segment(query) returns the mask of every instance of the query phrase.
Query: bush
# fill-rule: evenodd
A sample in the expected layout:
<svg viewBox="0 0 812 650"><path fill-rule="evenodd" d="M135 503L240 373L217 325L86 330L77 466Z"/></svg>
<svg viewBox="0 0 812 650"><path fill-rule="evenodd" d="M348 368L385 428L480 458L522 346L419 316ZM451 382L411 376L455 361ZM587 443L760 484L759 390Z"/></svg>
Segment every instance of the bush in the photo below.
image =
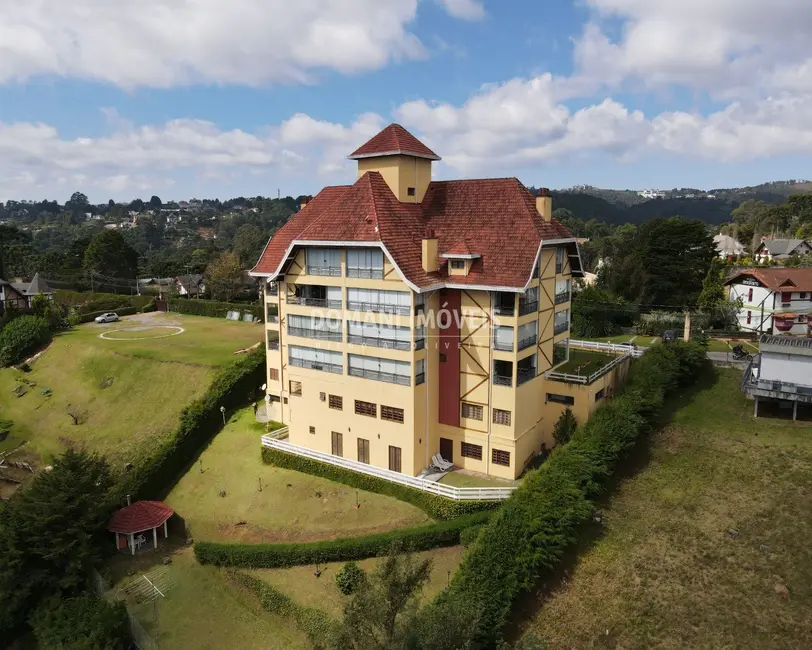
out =
<svg viewBox="0 0 812 650"><path fill-rule="evenodd" d="M481 525L491 513L477 513L450 521L351 538L345 538L307 543L261 544L233 544L210 542L196 542L194 548L195 556L200 563L222 566L257 568L278 568L309 564L356 560L385 555L391 550L393 543L400 543L404 551L413 552L460 544L461 532L472 525Z"/></svg>
<svg viewBox="0 0 812 650"><path fill-rule="evenodd" d="M540 577L553 571L564 553L576 540L579 526L588 520L594 509L594 501L609 480L621 458L656 423L667 395L695 380L708 363L704 352L698 345L676 342L665 346L654 346L641 358L633 363L629 382L618 397L600 407L586 424L579 428L569 443L555 449L542 467L527 474L522 484L485 525L466 555L448 590L439 597L424 614L428 620L442 611L475 611L472 630L476 647L493 647L498 642L513 605L520 593L533 587Z"/></svg>
<svg viewBox="0 0 812 650"><path fill-rule="evenodd" d="M174 483L201 450L222 427L221 405L231 411L246 405L248 396L254 396L265 376L265 352L263 348L258 348L223 367L218 371L206 393L183 409L178 427L173 435L154 450L150 457L139 463L122 486L123 494L132 493L136 499L161 497Z"/></svg>
<svg viewBox="0 0 812 650"><path fill-rule="evenodd" d="M265 463L310 474L339 482L360 489L390 496L409 503L423 510L434 519L445 520L476 512L497 508L503 502L499 501L457 501L347 469L270 448L262 448L262 456Z"/></svg>
<svg viewBox="0 0 812 650"><path fill-rule="evenodd" d="M249 312L258 320L263 320L263 305L255 303L251 304L241 303L240 304L199 299L184 299L178 298L169 301L169 311L185 314L214 317L221 318L225 318L229 311Z"/></svg>
<svg viewBox="0 0 812 650"><path fill-rule="evenodd" d="M474 525L464 529L460 535L460 544L467 547L473 543L477 538L483 527L483 524Z"/></svg>
<svg viewBox="0 0 812 650"><path fill-rule="evenodd" d="M561 414L559 418L556 422L553 429L553 437L557 445L566 444L573 436L577 428L577 421L571 409L568 406Z"/></svg>
<svg viewBox="0 0 812 650"><path fill-rule="evenodd" d="M99 311L95 311L83 314L79 314L78 323L84 323L91 322L98 316L113 311L120 316L131 315L136 314L138 310L136 307L122 307L124 308L110 309L106 309Z"/></svg>
<svg viewBox="0 0 812 650"><path fill-rule="evenodd" d="M54 302L70 308L80 315L96 312L104 313L108 311L115 311L129 307L134 307L138 312L154 301L154 296L148 295L126 295L96 292L80 292L68 290L57 290L54 297Z"/></svg>
<svg viewBox="0 0 812 650"><path fill-rule="evenodd" d="M62 599L55 597L45 600L31 616L30 623L39 647L66 650L95 650L101 648L108 650L124 650L130 646L129 625L126 608L123 602L109 602L91 595L86 595L72 598Z"/></svg>
<svg viewBox="0 0 812 650"><path fill-rule="evenodd" d="M19 361L49 342L53 336L47 321L39 317L26 315L16 318L8 323L0 332L0 365L9 366Z"/></svg>
<svg viewBox="0 0 812 650"><path fill-rule="evenodd" d="M356 591L366 578L365 572L359 567L355 561L349 561L336 573L335 580L336 584L340 592L345 595L350 595Z"/></svg>

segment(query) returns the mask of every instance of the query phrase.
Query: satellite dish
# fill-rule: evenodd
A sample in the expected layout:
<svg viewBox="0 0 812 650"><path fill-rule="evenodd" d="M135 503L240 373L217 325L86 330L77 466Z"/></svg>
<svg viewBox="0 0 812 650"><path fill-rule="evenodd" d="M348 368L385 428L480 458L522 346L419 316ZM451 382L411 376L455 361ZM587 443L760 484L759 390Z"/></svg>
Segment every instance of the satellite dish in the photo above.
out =
<svg viewBox="0 0 812 650"><path fill-rule="evenodd" d="M267 384L263 383L261 387L261 390L266 390L267 386Z"/></svg>
<svg viewBox="0 0 812 650"><path fill-rule="evenodd" d="M266 403L270 403L271 399L271 397L270 395L266 395L265 397L265 401Z"/></svg>

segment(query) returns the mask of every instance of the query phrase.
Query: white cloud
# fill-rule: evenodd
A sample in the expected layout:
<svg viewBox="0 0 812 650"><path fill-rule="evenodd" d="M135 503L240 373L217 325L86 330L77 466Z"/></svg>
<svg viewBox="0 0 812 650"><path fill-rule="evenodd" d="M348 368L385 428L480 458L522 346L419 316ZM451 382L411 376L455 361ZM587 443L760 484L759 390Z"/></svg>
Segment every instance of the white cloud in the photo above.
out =
<svg viewBox="0 0 812 650"><path fill-rule="evenodd" d="M484 3L480 0L439 0L450 14L455 17L467 20L477 20L483 18L485 14Z"/></svg>
<svg viewBox="0 0 812 650"><path fill-rule="evenodd" d="M348 73L379 69L392 60L424 57L425 49L407 27L416 17L417 0L190 0L143 0L134 3L121 0L39 0L35 2L0 0L0 83L43 75L65 76L104 82L129 88L140 86L167 87L186 84L205 83L257 85L272 82L307 82L317 70L332 70Z"/></svg>

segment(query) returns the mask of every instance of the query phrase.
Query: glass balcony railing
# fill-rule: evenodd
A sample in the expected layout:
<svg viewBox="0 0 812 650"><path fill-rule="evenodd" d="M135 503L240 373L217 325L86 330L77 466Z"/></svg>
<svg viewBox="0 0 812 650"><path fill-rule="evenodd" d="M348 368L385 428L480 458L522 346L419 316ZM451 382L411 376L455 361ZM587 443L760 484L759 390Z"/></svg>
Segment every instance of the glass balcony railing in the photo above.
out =
<svg viewBox="0 0 812 650"><path fill-rule="evenodd" d="M311 298L300 296L290 296L288 299L288 304L335 309L342 309L342 301L334 299Z"/></svg>
<svg viewBox="0 0 812 650"><path fill-rule="evenodd" d="M308 275L326 276L335 277L341 277L341 267L327 266L315 266L307 265L307 271Z"/></svg>
<svg viewBox="0 0 812 650"><path fill-rule="evenodd" d="M289 325L288 330L288 334L292 336L337 342L342 342L343 338L342 331L338 330L333 331L329 330L322 330L310 328L293 327Z"/></svg>
<svg viewBox="0 0 812 650"><path fill-rule="evenodd" d="M352 344L376 347L387 349L403 350L407 351L411 349L411 343L408 341L376 337L370 337L359 335L348 334L347 341Z"/></svg>
<svg viewBox="0 0 812 650"><path fill-rule="evenodd" d="M343 368L341 365L295 358L289 360L291 365L303 368L323 371L335 374L343 374Z"/></svg>
<svg viewBox="0 0 812 650"><path fill-rule="evenodd" d="M509 341L501 341L494 339L493 346L495 350L511 352L514 350L513 340Z"/></svg>
<svg viewBox="0 0 812 650"><path fill-rule="evenodd" d="M349 375L394 384L409 386L411 382L410 376L399 375L395 374L372 370L349 367Z"/></svg>
<svg viewBox="0 0 812 650"><path fill-rule="evenodd" d="M383 269L352 268L347 268L347 277L354 278L377 279L383 279Z"/></svg>
<svg viewBox="0 0 812 650"><path fill-rule="evenodd" d="M398 305L352 301L348 301L347 306L348 310L372 312L405 315L409 315L411 311L411 307Z"/></svg>
<svg viewBox="0 0 812 650"><path fill-rule="evenodd" d="M277 340L273 341L269 341L268 344L268 350L279 350L279 342L280 341Z"/></svg>

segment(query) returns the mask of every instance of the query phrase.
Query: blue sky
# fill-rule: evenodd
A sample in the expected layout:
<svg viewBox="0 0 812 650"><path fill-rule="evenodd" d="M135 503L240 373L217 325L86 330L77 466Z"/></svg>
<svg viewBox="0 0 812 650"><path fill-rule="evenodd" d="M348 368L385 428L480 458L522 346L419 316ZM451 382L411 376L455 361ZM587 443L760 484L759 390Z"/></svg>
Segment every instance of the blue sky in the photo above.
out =
<svg viewBox="0 0 812 650"><path fill-rule="evenodd" d="M0 0L5 22L0 27L0 198L65 198L78 189L97 201L155 194L168 198L315 193L322 185L352 181L354 166L343 157L389 122L400 121L444 158L435 171L436 178L518 176L524 183L559 188L583 183L618 188L735 186L779 179L808 177L812 155L812 10L804 0L777 0L766 15L757 0L556 0L543 4L521 0L298 0L293 7L285 0L144 0L138 5L110 0L46 0L31 4Z"/></svg>

